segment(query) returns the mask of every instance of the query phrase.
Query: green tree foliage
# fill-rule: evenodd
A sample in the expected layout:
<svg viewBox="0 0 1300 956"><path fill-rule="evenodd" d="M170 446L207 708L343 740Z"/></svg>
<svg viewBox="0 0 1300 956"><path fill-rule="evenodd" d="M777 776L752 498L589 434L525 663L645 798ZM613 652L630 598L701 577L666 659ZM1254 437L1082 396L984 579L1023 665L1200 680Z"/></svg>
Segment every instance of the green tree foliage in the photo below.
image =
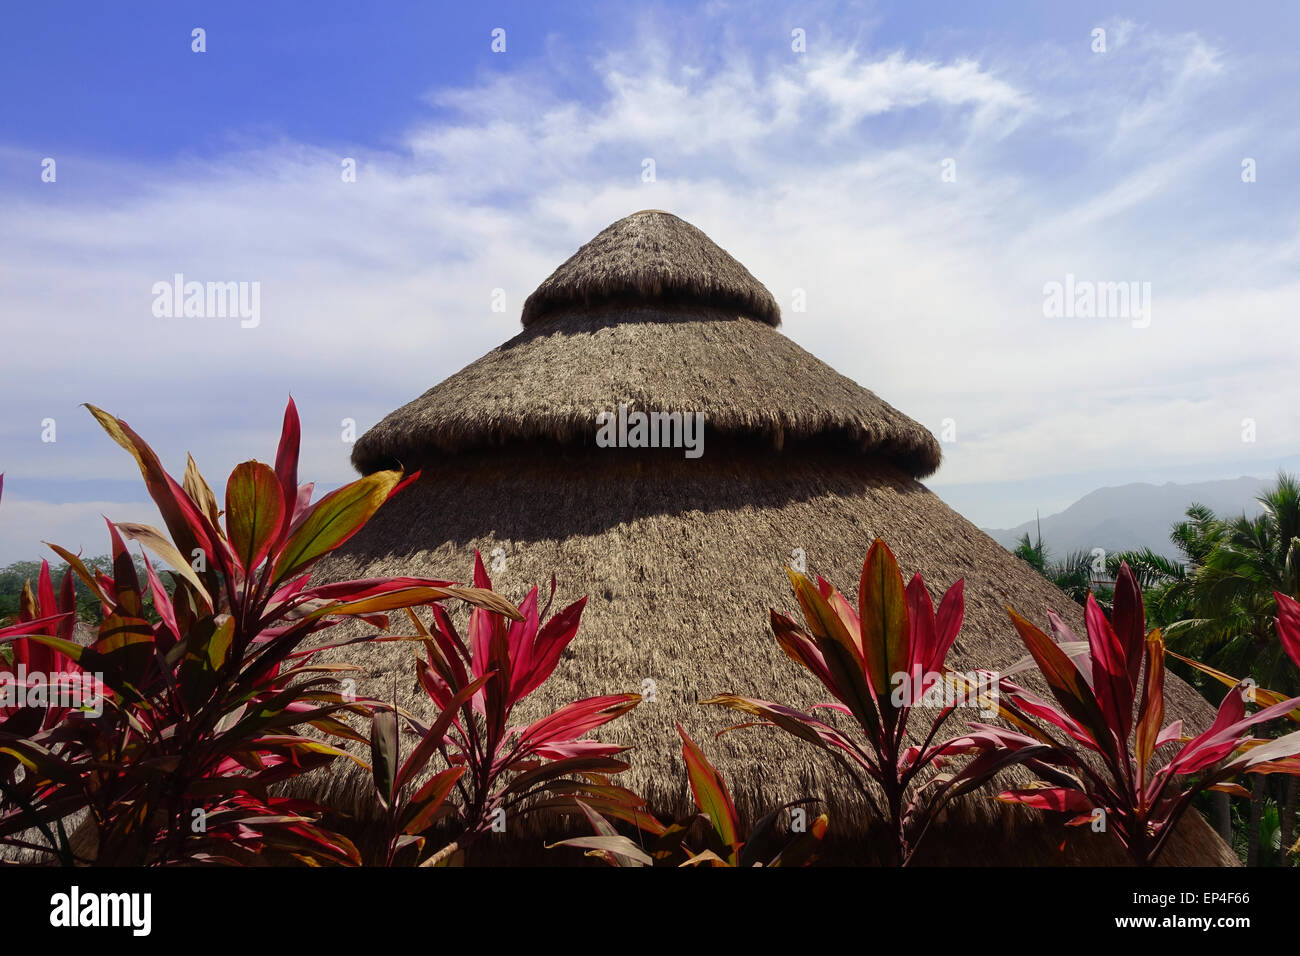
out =
<svg viewBox="0 0 1300 956"><path fill-rule="evenodd" d="M1111 570L1108 565L1109 579L1094 568L1095 559L1091 552L1084 550L1072 551L1060 560L1053 560L1041 537L1032 540L1026 532L1021 537L1013 553L1062 590L1080 606L1084 606L1090 592L1102 607L1109 610L1112 598L1112 588L1110 583L1119 565L1117 560Z"/></svg>
<svg viewBox="0 0 1300 956"><path fill-rule="evenodd" d="M23 587L30 580L34 589L40 570L41 562L36 560L14 562L0 569L0 622L8 622L18 615ZM98 623L100 619L99 602L81 579L75 581L78 618L89 623ZM84 562L92 571L112 574L112 560L105 554ZM68 566L65 562L51 563L51 575L56 583L60 581ZM136 556L135 561L138 574L144 577L143 562Z"/></svg>
<svg viewBox="0 0 1300 956"><path fill-rule="evenodd" d="M1140 577L1153 622L1163 627L1173 650L1231 675L1249 676L1258 684L1290 696L1300 692L1300 673L1284 653L1273 624L1278 612L1274 591L1300 599L1300 479L1283 471L1274 485L1259 496L1260 514L1223 519L1201 504L1189 506L1185 519L1174 526L1170 536L1183 560L1174 562L1146 551L1111 556L1115 566L1125 559ZM1253 793L1243 841L1247 863L1267 865L1276 859L1284 863L1294 834L1298 798L1295 778L1268 784L1260 780ZM1176 670L1204 692L1213 690L1213 680L1180 664Z"/></svg>

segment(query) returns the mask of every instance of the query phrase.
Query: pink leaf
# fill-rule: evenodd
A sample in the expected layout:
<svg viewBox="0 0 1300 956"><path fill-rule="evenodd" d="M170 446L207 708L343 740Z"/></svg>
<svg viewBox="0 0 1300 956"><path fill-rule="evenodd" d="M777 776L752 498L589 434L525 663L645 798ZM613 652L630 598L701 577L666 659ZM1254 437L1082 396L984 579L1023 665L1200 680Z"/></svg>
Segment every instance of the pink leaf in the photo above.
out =
<svg viewBox="0 0 1300 956"><path fill-rule="evenodd" d="M946 592L940 604L936 625L937 642L927 669L938 673L943 667L946 657L957 637L964 618L964 579L958 579Z"/></svg>
<svg viewBox="0 0 1300 956"><path fill-rule="evenodd" d="M914 678L931 672L931 662L938 644L935 613L932 598L919 573L916 573L906 587L906 597L910 627L908 676Z"/></svg>
<svg viewBox="0 0 1300 956"><path fill-rule="evenodd" d="M1298 668L1300 668L1300 603L1290 597L1279 592L1273 592L1279 609L1276 627L1279 639L1285 651Z"/></svg>
<svg viewBox="0 0 1300 956"><path fill-rule="evenodd" d="M1132 726L1134 687L1128 683L1127 666L1119 639L1095 599L1090 592L1087 599L1085 615L1092 667L1093 689L1107 725L1121 746L1127 742Z"/></svg>
<svg viewBox="0 0 1300 956"><path fill-rule="evenodd" d="M1043 810L1084 814L1091 814L1094 809L1092 802L1085 793L1074 789L1046 787L1006 791L997 795L998 800L1006 803L1021 804Z"/></svg>
<svg viewBox="0 0 1300 956"><path fill-rule="evenodd" d="M285 540L298 514L297 506L299 495L297 475L301 429L295 403L290 396L284 415L281 434L276 456L275 473L280 485L283 501L283 511L279 532L276 537L277 544Z"/></svg>

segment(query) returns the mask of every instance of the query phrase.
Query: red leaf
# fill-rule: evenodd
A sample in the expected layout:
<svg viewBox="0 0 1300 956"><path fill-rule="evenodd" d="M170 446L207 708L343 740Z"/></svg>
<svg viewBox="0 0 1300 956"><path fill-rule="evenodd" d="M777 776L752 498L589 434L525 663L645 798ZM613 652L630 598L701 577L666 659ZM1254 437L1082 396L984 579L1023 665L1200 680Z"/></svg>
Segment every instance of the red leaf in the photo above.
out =
<svg viewBox="0 0 1300 956"><path fill-rule="evenodd" d="M393 471L379 471L343 486L321 499L304 514L300 523L289 535L275 559L272 570L273 581L278 582L304 569L320 557L338 547L359 531L386 499L388 491L400 481L401 473Z"/></svg>
<svg viewBox="0 0 1300 956"><path fill-rule="evenodd" d="M1159 743L1164 714L1163 682L1164 678L1164 644L1158 628L1146 640L1146 671L1142 697L1139 709L1139 720L1136 739L1136 755L1139 778L1138 788L1142 791L1145 787L1147 765Z"/></svg>
<svg viewBox="0 0 1300 956"><path fill-rule="evenodd" d="M283 505L281 525L276 536L276 544L282 543L287 536L294 517L298 495L297 469L300 443L300 424L295 404L290 396L286 408L276 458L275 473L281 492Z"/></svg>
<svg viewBox="0 0 1300 956"><path fill-rule="evenodd" d="M554 615L542 625L537 634L531 664L531 671L524 674L516 683L515 701L521 700L544 682L554 670L562 653L576 635L587 600L585 596Z"/></svg>
<svg viewBox="0 0 1300 956"><path fill-rule="evenodd" d="M1068 715L1076 721L1080 728L1088 733L1104 754L1115 756L1114 731L1108 723L1094 695L1076 665L1054 641L1030 622L1008 607L1007 610L1013 623L1047 683L1052 693Z"/></svg>
<svg viewBox="0 0 1300 956"><path fill-rule="evenodd" d="M432 823L458 779L466 772L466 767L455 767L444 770L430 778L412 798L407 810L410 815L401 828L403 833L413 835L421 833Z"/></svg>
<svg viewBox="0 0 1300 956"><path fill-rule="evenodd" d="M1244 717L1243 685L1239 684L1225 696L1213 725L1203 734L1190 741L1170 763L1171 773L1185 774L1194 772L1222 759L1243 743L1247 728L1283 716L1300 705L1300 697L1285 700Z"/></svg>
<svg viewBox="0 0 1300 956"><path fill-rule="evenodd" d="M590 731L633 710L641 700L640 694L624 694L593 697L568 704L530 725L521 732L520 749L525 752L535 750L539 745L563 741L573 741Z"/></svg>
<svg viewBox="0 0 1300 956"><path fill-rule="evenodd" d="M195 549L201 550L213 560L218 560L213 553L212 529L193 501L180 485L165 472L153 450L126 423L87 403L87 408L110 436L134 457L145 481L147 489L162 515L173 540L183 554L192 554Z"/></svg>
<svg viewBox="0 0 1300 956"><path fill-rule="evenodd" d="M811 637L805 632L788 616L771 609L770 614L772 630L780 647L793 660L813 673L832 694L841 699L824 657Z"/></svg>
<svg viewBox="0 0 1300 956"><path fill-rule="evenodd" d="M927 670L937 672L941 670L945 663L947 654L958 636L964 617L964 579L958 579L946 592L940 604L936 621L937 643L933 654L927 666Z"/></svg>
<svg viewBox="0 0 1300 956"><path fill-rule="evenodd" d="M1300 603L1290 597L1279 592L1273 592L1279 609L1276 628L1279 639L1285 651L1298 668L1300 668Z"/></svg>
<svg viewBox="0 0 1300 956"><path fill-rule="evenodd" d="M141 588L132 556L128 552L116 526L109 519L105 518L110 534L115 598L120 612L133 617L142 617Z"/></svg>
<svg viewBox="0 0 1300 956"><path fill-rule="evenodd" d="M164 624L171 632L175 639L180 640L181 634L176 618L173 603L152 566L146 553L143 557L150 589L151 597L155 609Z"/></svg>
<svg viewBox="0 0 1300 956"><path fill-rule="evenodd" d="M522 690L530 675L536 649L536 639L539 631L538 602L538 589L534 586L519 607L522 620L512 622L507 633L507 641L512 662L511 667L511 685L509 693L511 705L522 697Z"/></svg>
<svg viewBox="0 0 1300 956"><path fill-rule="evenodd" d="M394 792L399 791L423 768L434 753L438 751L448 729L457 717L461 708L482 686L492 675L488 674L479 677L466 686L460 688L432 725L424 734L421 740L397 771L394 780Z"/></svg>
<svg viewBox="0 0 1300 956"><path fill-rule="evenodd" d="M484 566L479 551L475 549L474 586L488 589L492 589L492 584Z"/></svg>
<svg viewBox="0 0 1300 956"><path fill-rule="evenodd" d="M1087 814L1091 814L1095 808L1086 793L1073 789L1043 787L1006 791L997 795L998 800L1005 803L1022 804L1042 810Z"/></svg>
<svg viewBox="0 0 1300 956"><path fill-rule="evenodd" d="M861 633L854 635L821 595L819 591L805 575L787 568L787 574L792 583L809 631L821 652L831 678L828 688L839 699L845 703L872 740L878 739L881 723L874 692L870 683L863 655Z"/></svg>
<svg viewBox="0 0 1300 956"><path fill-rule="evenodd" d="M442 580L410 577L377 578L357 579L323 585L306 590L301 593L304 598L319 598L334 601L350 602L398 590L417 587L440 588L455 586L455 582Z"/></svg>
<svg viewBox="0 0 1300 956"><path fill-rule="evenodd" d="M74 573L73 569L69 566L65 570L60 582L60 591L56 610L60 612L66 612L71 615L57 630L59 636L66 640L72 640L75 627L76 593Z"/></svg>
<svg viewBox="0 0 1300 956"><path fill-rule="evenodd" d="M46 616L58 613L59 609L57 604L48 561L43 559L38 577L38 590L37 594L39 611L40 616Z"/></svg>
<svg viewBox="0 0 1300 956"><path fill-rule="evenodd" d="M1127 562L1123 562L1116 579L1113 598L1112 625L1119 642L1123 658L1126 663L1129 686L1136 689L1146 635L1145 630L1145 615L1141 589Z"/></svg>
<svg viewBox="0 0 1300 956"><path fill-rule="evenodd" d="M906 594L910 630L909 645L909 659L907 674L909 678L923 676L931 670L931 661L938 644L936 618L932 598L921 576L918 572L907 585Z"/></svg>
<svg viewBox="0 0 1300 956"><path fill-rule="evenodd" d="M1128 681L1128 667L1120 641L1092 594L1088 593L1085 616L1092 668L1092 688L1108 726L1112 729L1118 745L1122 748L1127 742L1131 728L1134 688Z"/></svg>

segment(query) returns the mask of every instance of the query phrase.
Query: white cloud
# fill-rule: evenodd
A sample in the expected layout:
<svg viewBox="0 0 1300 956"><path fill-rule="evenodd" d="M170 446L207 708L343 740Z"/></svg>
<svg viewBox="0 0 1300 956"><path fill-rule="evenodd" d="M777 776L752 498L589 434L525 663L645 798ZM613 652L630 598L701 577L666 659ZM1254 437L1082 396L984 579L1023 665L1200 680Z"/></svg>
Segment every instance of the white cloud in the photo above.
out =
<svg viewBox="0 0 1300 956"><path fill-rule="evenodd" d="M808 74L808 88L812 94L825 98L834 108L836 115L834 125L842 130L870 116L929 105L974 107L973 123L977 128L987 126L1001 114L1021 114L1030 107L1030 97L971 60L959 60L950 64L908 60L900 50L876 61L862 61L854 51L847 51L810 70Z"/></svg>
<svg viewBox="0 0 1300 956"><path fill-rule="evenodd" d="M7 413L0 429L6 468L28 476L131 478L135 467L74 405L90 400L127 418L179 471L190 448L215 484L240 458L271 458L285 394L293 393L304 415L304 476L332 483L349 477L341 420L355 417L360 430L514 333L524 296L579 244L611 221L641 207L667 207L704 228L788 304L792 288L807 289L809 312L786 315L786 333L933 429L954 416L961 441L949 448L939 483L1019 479L1164 459L1174 465L1243 455L1231 423L1256 414L1262 458L1300 441L1295 376L1278 372L1279 355L1295 354L1296 196L1266 210L1275 222L1291 217L1282 239L1218 231L1210 204L1189 236L1186 204L1205 191L1230 217L1239 141L1253 131L1249 113L1220 107L1230 59L1198 37L1159 37L1126 25L1103 75L1085 47L1058 56L1042 90L1025 64L841 49L760 63L736 56L717 69L681 62L656 43L598 60L581 100L548 83L547 64L432 96L439 121L413 120L405 151L382 152L283 142L206 161L137 168L83 157L60 166L60 190L72 168L105 184L93 201L55 194L9 200L0 243L8 349L35 360L12 363L0 391ZM1155 303L1151 327L1042 318L1042 285L1069 272L1091 279L1151 281ZM196 279L261 281L262 326L245 331L236 321L152 318L150 285L177 272ZM2 508L27 540L39 520L70 529L92 512L7 499ZM60 420L60 443L43 447L37 423L51 414ZM339 175L342 155L359 158L360 181L345 185ZM658 182L640 182L643 157L656 157ZM940 181L940 160L957 159L957 182ZM508 313L490 311L492 289L506 289Z"/></svg>

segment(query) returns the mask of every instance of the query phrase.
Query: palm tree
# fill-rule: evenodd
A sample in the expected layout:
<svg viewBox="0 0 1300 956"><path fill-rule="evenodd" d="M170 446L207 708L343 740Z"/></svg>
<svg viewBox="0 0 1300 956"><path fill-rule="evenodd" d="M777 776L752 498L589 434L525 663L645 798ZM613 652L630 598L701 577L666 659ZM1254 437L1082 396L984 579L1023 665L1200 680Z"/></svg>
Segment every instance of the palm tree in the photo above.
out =
<svg viewBox="0 0 1300 956"><path fill-rule="evenodd" d="M1021 536L1013 553L1025 561L1038 573L1052 582L1078 604L1085 605L1089 593L1093 593L1099 604L1106 610L1110 609L1111 592L1098 577L1092 552L1085 550L1077 550L1069 553L1062 560L1052 561L1040 533L1034 541L1027 532Z"/></svg>
<svg viewBox="0 0 1300 956"><path fill-rule="evenodd" d="M1225 525L1209 507L1194 502L1185 512L1185 519L1174 525L1169 537L1181 557L1172 559L1146 548L1112 554L1108 560L1108 568L1113 577L1123 560L1129 564L1142 586L1149 620L1166 631L1176 622L1187 622L1196 617L1193 606L1195 576L1223 537ZM1193 641L1188 624L1184 623L1178 628L1186 633L1183 641Z"/></svg>
<svg viewBox="0 0 1300 956"><path fill-rule="evenodd" d="M1187 520L1175 524L1170 535L1170 539L1184 556L1184 563L1196 566L1204 564L1207 557L1213 551L1222 535L1222 524L1211 509L1198 503L1193 503L1185 512Z"/></svg>
<svg viewBox="0 0 1300 956"><path fill-rule="evenodd" d="M1093 553L1085 550L1078 550L1068 553L1063 560L1048 563L1044 575L1080 605L1086 605L1087 597L1091 593L1103 609L1109 611L1113 594L1101 577Z"/></svg>
<svg viewBox="0 0 1300 956"><path fill-rule="evenodd" d="M1192 566L1182 580L1167 583L1169 602L1180 604L1184 614L1165 629L1182 653L1232 674L1249 674L1258 684L1294 696L1300 688L1300 675L1283 652L1273 627L1277 611L1274 590L1300 599L1300 479L1282 471L1273 487L1257 497L1262 512L1253 518L1244 515L1222 522L1207 509L1188 510L1189 521L1176 526L1172 537ZM1280 822L1282 847L1291 846L1297 805L1300 800L1300 780L1288 777ZM1258 860L1258 824L1262 814L1265 791L1261 785L1252 799L1249 863Z"/></svg>
<svg viewBox="0 0 1300 956"><path fill-rule="evenodd" d="M1143 588L1150 624L1162 627L1172 649L1230 674L1248 674L1260 685L1292 695L1300 688L1300 676L1286 659L1274 634L1275 590L1295 596L1300 588L1300 480L1281 472L1274 487L1259 496L1262 511L1258 516L1221 520L1207 507L1196 503L1187 509L1186 519L1173 527L1170 538L1182 557L1174 561L1145 549L1112 555L1108 563L1113 574L1122 560L1132 566ZM1258 786L1252 800L1247 862L1257 862L1259 853L1258 829L1265 809L1266 788ZM1284 846L1293 834L1299 780L1290 778L1279 819ZM1211 690L1202 674L1189 675L1203 691Z"/></svg>
<svg viewBox="0 0 1300 956"><path fill-rule="evenodd" d="M1273 629L1277 611L1274 590L1300 599L1300 479L1280 472L1276 485L1257 498L1263 509L1254 519L1243 514L1231 520L1207 522L1190 544L1201 551L1186 589L1190 613L1169 627L1170 636L1186 637L1186 653L1230 673L1249 673L1259 684L1290 693L1300 686L1300 676L1283 653Z"/></svg>
<svg viewBox="0 0 1300 956"><path fill-rule="evenodd" d="M1032 542L1027 531L1021 537L1013 553L1018 557L1027 562L1032 567L1041 574L1045 573L1047 557L1047 552L1040 533L1036 542Z"/></svg>

